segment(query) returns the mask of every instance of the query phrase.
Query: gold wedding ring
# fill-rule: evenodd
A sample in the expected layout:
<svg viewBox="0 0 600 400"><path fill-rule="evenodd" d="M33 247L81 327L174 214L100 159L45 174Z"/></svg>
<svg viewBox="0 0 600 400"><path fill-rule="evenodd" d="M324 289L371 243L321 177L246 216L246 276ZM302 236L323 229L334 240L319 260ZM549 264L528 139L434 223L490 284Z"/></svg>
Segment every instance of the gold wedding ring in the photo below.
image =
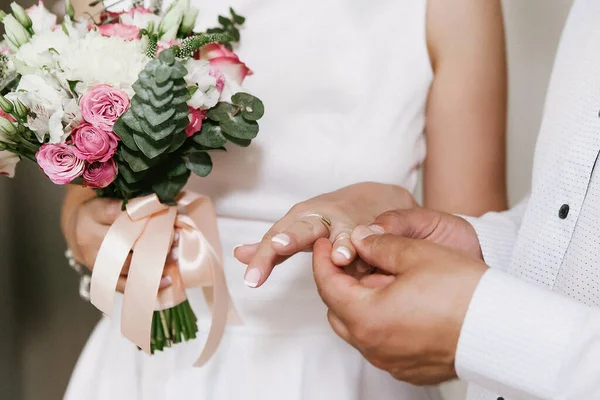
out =
<svg viewBox="0 0 600 400"><path fill-rule="evenodd" d="M303 218L313 217L317 218L325 227L327 229L329 236L331 233L331 229L332 223L330 219L320 214L316 213L310 213L312 214L305 215L305 217Z"/></svg>

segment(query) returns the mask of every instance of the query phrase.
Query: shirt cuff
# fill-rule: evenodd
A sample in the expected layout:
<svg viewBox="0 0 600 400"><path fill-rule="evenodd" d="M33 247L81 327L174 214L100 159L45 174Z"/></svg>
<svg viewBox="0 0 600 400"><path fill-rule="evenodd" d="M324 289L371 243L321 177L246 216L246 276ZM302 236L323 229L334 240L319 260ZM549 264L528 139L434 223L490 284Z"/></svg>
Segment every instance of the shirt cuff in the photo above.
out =
<svg viewBox="0 0 600 400"><path fill-rule="evenodd" d="M461 332L456 353L456 368L458 376L462 379L481 386L502 396L519 398L532 395L541 398L551 398L555 391L554 386L558 380L562 362L568 353L568 347L574 331L585 319L587 314L586 309L576 302L546 289L518 279L502 271L489 269L482 278L470 303Z"/></svg>
<svg viewBox="0 0 600 400"><path fill-rule="evenodd" d="M513 250L518 234L518 226L514 224L511 220L503 217L502 213L490 213L478 218L459 215L473 226L477 234L485 263L492 268L506 270L510 264Z"/></svg>

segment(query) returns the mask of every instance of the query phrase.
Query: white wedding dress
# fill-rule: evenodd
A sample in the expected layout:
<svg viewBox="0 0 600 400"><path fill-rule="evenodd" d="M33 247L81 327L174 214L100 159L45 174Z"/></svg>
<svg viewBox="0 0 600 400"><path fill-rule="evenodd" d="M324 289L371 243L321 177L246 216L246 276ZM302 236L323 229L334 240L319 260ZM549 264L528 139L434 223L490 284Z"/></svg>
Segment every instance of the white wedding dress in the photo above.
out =
<svg viewBox="0 0 600 400"><path fill-rule="evenodd" d="M200 352L210 320L201 291L187 292L199 318L200 334L197 340L148 356L119 334L120 313L116 312L113 320L102 319L89 340L74 371L66 396L67 400L160 400L164 399L227 400L430 400L442 398L436 388L417 388L398 381L367 363L362 356L333 333L326 320L326 309L318 296L311 272L311 255L303 252L277 268L263 288L250 289L243 284L245 267L232 257L234 245L258 242L264 233L296 203L359 181L374 181L391 183L414 189L417 182L417 169L424 157L424 109L432 74L425 41L425 0L308 0L294 1L272 0L197 1L203 28L213 24L218 14L226 14L229 4L247 20L238 54L256 74L246 79L245 88L263 99L266 109L259 136L248 149L228 145L228 151L214 153L214 171L207 179L191 178L189 189L210 195L216 203L227 278L234 303L243 319L243 326L229 326L215 356L201 369L190 366Z"/></svg>

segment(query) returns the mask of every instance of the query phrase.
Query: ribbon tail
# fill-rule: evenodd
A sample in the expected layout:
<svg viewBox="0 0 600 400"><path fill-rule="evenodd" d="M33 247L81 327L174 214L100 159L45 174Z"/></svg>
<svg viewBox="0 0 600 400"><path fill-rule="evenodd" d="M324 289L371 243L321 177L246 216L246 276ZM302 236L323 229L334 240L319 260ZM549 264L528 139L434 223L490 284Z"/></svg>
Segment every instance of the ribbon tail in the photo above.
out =
<svg viewBox="0 0 600 400"><path fill-rule="evenodd" d="M159 286L171 242L177 210L174 206L151 216L143 232L136 243L124 295L121 326L122 334L146 352L150 354L151 325Z"/></svg>
<svg viewBox="0 0 600 400"><path fill-rule="evenodd" d="M200 355L194 364L195 368L204 365L210 359L217 349L221 340L227 323L229 306L231 301L226 282L224 271L219 262L211 259L210 266L214 284L212 293L214 302L212 308L212 321L211 325L204 348Z"/></svg>
<svg viewBox="0 0 600 400"><path fill-rule="evenodd" d="M91 277L90 298L91 303L102 312L108 316L112 313L116 286L123 266L134 244L146 226L147 219L132 221L127 213L123 212L112 225L103 241L96 259Z"/></svg>

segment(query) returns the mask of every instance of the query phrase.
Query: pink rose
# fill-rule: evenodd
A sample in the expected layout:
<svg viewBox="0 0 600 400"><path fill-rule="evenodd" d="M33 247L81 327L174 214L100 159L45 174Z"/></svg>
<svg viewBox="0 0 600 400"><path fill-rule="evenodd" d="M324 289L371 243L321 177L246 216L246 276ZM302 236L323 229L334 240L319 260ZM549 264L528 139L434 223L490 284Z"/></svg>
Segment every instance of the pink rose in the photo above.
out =
<svg viewBox="0 0 600 400"><path fill-rule="evenodd" d="M105 84L101 84L93 87L86 93L82 97L80 101L82 116L85 120L96 127L106 131L112 131L113 125L122 114L129 108L130 100L127 94L123 91L115 89L110 86Z"/></svg>
<svg viewBox="0 0 600 400"><path fill-rule="evenodd" d="M67 184L71 182L76 178L82 175L85 165L84 161L78 158L73 151L74 147L66 144L50 144L48 143L41 146L36 155L37 162L40 167L53 183L58 184Z"/></svg>
<svg viewBox="0 0 600 400"><path fill-rule="evenodd" d="M115 23L111 24L106 24L97 26L98 31L100 32L102 36L111 37L115 36L123 39L129 41L135 40L139 38L139 33L140 29L138 27L131 25L127 25L119 23Z"/></svg>
<svg viewBox="0 0 600 400"><path fill-rule="evenodd" d="M113 159L106 162L96 162L88 164L83 174L83 179L86 187L99 189L104 188L111 184L115 180L117 173L117 166Z"/></svg>
<svg viewBox="0 0 600 400"><path fill-rule="evenodd" d="M99 129L88 123L82 123L72 131L73 147L73 153L80 159L91 163L96 161L107 162L116 153L118 142L118 137L112 132Z"/></svg>
<svg viewBox="0 0 600 400"><path fill-rule="evenodd" d="M188 106L190 111L189 118L190 121L188 125L185 130L187 137L191 137L192 136L201 130L203 120L206 119L206 115L205 111L198 109L193 108Z"/></svg>
<svg viewBox="0 0 600 400"><path fill-rule="evenodd" d="M236 54L221 44L214 43L205 46L200 49L200 59L210 61L211 69L215 70L234 80L237 84L241 85L246 76L252 75L252 71L242 62L241 62Z"/></svg>

